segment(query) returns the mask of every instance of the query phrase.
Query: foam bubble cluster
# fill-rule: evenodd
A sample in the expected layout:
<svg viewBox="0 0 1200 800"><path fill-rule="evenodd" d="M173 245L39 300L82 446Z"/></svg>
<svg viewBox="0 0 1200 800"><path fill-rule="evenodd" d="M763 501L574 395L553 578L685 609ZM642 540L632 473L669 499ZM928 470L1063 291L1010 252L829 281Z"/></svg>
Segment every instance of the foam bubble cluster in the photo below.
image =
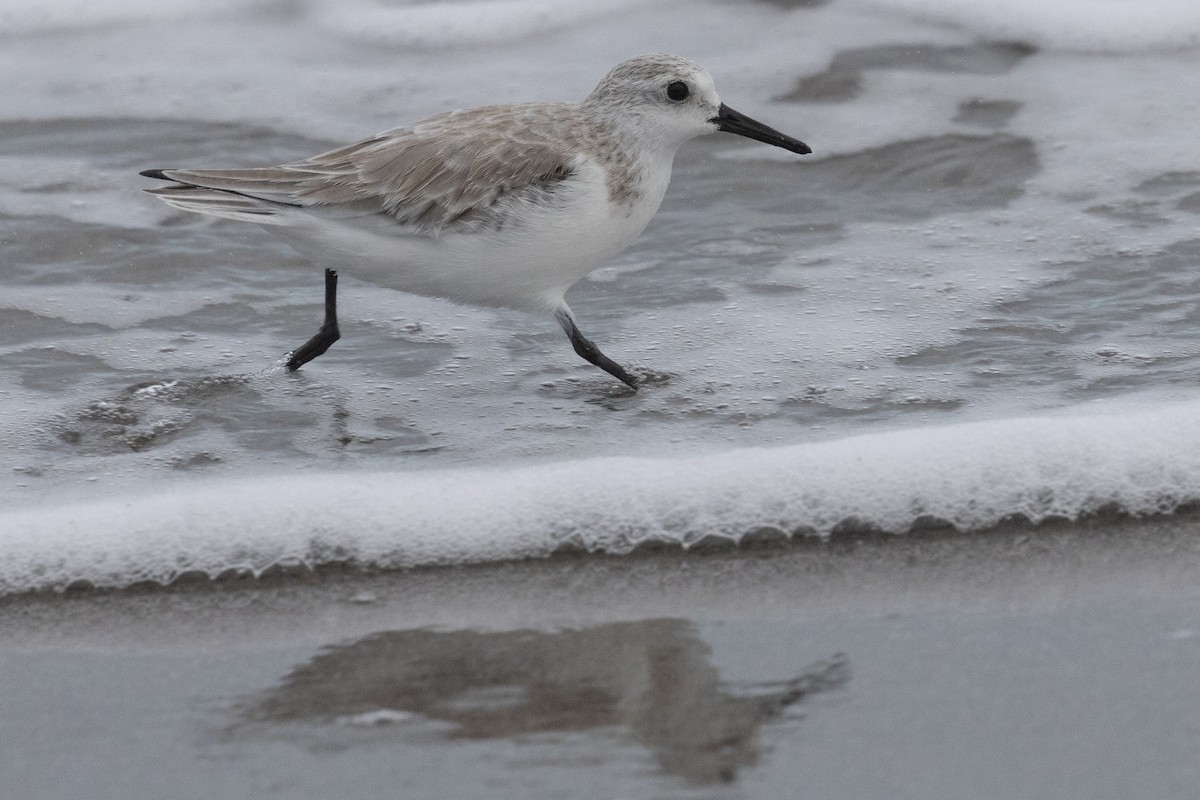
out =
<svg viewBox="0 0 1200 800"><path fill-rule="evenodd" d="M1126 0L1071 0L1049 3L1038 0L1011 0L982 4L969 0L865 0L868 5L951 25L994 39L1020 40L1047 48L1089 52L1122 53L1200 47L1200 6L1190 0L1146 0L1134 3Z"/></svg>
<svg viewBox="0 0 1200 800"><path fill-rule="evenodd" d="M712 536L734 540L763 528L828 536L845 522L900 534L926 518L937 518L965 531L983 529L1018 515L1036 523L1051 517L1074 518L1111 507L1133 515L1163 514L1200 499L1200 402L1127 413L1015 419L866 435L828 442L736 451L690 458L600 458L511 469L351 473L210 483L151 495L3 514L0 527L7 532L5 557L0 564L0 593L63 588L77 582L117 588L145 581L168 582L183 573L215 575L231 570L259 573L275 565L319 565L347 561L374 569L488 562L546 556L566 545L621 555L650 540L687 546Z"/></svg>

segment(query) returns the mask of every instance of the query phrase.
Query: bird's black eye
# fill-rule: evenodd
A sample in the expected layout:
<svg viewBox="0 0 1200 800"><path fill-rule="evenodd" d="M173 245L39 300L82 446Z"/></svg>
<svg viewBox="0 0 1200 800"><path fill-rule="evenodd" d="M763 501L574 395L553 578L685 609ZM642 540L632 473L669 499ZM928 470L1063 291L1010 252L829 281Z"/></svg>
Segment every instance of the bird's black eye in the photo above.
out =
<svg viewBox="0 0 1200 800"><path fill-rule="evenodd" d="M670 100L677 102L681 102L687 99L690 93L690 89L686 83L682 81L674 81L667 85L667 95Z"/></svg>

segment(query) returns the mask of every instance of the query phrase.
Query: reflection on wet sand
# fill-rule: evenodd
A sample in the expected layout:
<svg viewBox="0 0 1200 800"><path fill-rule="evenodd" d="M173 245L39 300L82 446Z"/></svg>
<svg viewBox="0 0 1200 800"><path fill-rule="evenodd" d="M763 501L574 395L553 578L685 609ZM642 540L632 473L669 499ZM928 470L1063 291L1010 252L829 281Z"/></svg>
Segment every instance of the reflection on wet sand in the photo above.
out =
<svg viewBox="0 0 1200 800"><path fill-rule="evenodd" d="M410 714L455 725L450 737L484 739L622 726L650 752L663 770L699 784L734 781L739 768L755 764L760 754L759 732L762 726L807 695L841 687L849 678L849 666L842 655L812 665L793 678L768 684L733 686L721 683L717 670L708 662L709 650L685 620L662 619L609 624L581 630L497 632L413 630L378 633L346 645L331 647L296 669L244 709L247 722L332 721L350 718L388 719Z"/></svg>

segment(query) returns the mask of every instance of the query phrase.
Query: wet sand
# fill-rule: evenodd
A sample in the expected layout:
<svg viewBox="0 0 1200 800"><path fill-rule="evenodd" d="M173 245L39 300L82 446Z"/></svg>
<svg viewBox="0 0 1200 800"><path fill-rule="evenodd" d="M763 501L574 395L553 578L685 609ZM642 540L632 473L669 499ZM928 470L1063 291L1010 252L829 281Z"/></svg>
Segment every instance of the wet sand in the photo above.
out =
<svg viewBox="0 0 1200 800"><path fill-rule="evenodd" d="M0 769L6 796L25 798L389 797L440 798L777 798L781 797L996 798L1187 798L1200 777L1200 517L1186 515L1148 522L1112 520L965 535L843 536L831 542L625 557L567 556L544 561L363 576L336 572L263 581L237 580L151 591L8 599L0 605Z"/></svg>

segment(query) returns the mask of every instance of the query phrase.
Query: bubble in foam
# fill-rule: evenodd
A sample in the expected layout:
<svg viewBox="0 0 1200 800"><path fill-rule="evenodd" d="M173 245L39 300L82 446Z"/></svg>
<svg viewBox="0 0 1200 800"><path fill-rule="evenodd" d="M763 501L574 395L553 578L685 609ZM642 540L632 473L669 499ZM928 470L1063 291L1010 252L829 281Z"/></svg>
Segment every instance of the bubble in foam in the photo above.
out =
<svg viewBox="0 0 1200 800"><path fill-rule="evenodd" d="M0 517L7 557L0 564L0 593L63 588L79 582L118 588L142 581L168 582L184 574L219 575L230 570L259 574L276 566L345 563L381 568L478 563L547 556L567 545L589 552L628 553L649 541L687 546L719 540L733 541L761 529L829 535L847 527L901 533L934 520L961 530L980 530L1017 516L1036 522L1051 518L1074 518L1114 507L1132 515L1165 514L1200 497L1200 402L1099 414L1004 420L858 436L841 440L685 458L599 458L519 468L335 474L225 481L71 506L5 512Z"/></svg>

